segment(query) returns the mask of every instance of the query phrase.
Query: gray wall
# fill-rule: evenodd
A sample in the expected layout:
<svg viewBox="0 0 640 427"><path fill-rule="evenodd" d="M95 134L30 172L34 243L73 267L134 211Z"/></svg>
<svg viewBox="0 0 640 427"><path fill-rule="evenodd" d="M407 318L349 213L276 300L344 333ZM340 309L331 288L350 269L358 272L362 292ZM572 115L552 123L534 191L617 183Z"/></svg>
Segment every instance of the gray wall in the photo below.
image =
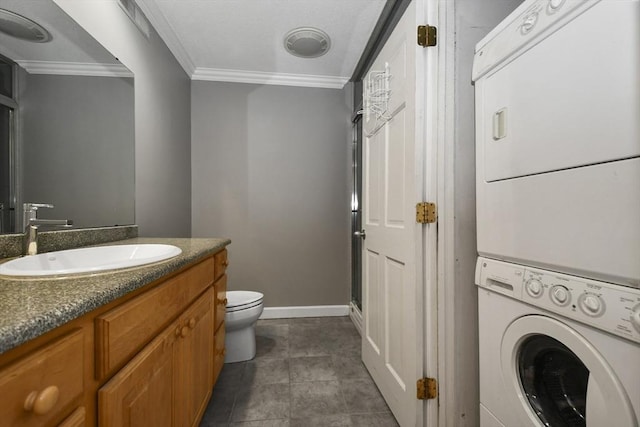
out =
<svg viewBox="0 0 640 427"><path fill-rule="evenodd" d="M345 93L340 90L193 81L192 86L192 236L197 237L222 236L231 238L229 288L264 292L266 307L321 305L346 305L349 301L348 235L349 231L349 194L346 162L350 111L345 102Z"/></svg>
<svg viewBox="0 0 640 427"><path fill-rule="evenodd" d="M474 89L471 79L471 72L476 44L494 27L522 2L522 0L493 0L489 2L479 2L475 0L456 0L454 4L455 16L455 45L454 58L455 74L453 104L446 107L454 110L454 144L446 148L446 156L454 159L446 163L453 166L454 182L445 184L453 191L453 201L454 223L445 225L454 229L454 244L448 248L450 254L439 253L439 256L447 256L455 262L454 276L447 278L448 291L455 302L454 310L446 318L453 333L448 338L455 342L456 359L450 362L453 387L448 390L447 403L444 409L447 427L477 426L479 422L478 347L477 314L477 289L473 285L475 278L475 265L477 257L475 203L475 124Z"/></svg>
<svg viewBox="0 0 640 427"><path fill-rule="evenodd" d="M135 74L135 155L136 163L135 214L140 236L177 237L191 236L191 210L190 99L190 80L153 28L148 40L133 24L115 1L54 0L54 1Z"/></svg>
<svg viewBox="0 0 640 427"><path fill-rule="evenodd" d="M134 83L132 78L38 75L21 73L20 100L22 135L22 160L21 175L24 201L55 204L55 210L42 210L38 217L45 218L72 219L77 227L125 225L135 223L134 212Z"/></svg>

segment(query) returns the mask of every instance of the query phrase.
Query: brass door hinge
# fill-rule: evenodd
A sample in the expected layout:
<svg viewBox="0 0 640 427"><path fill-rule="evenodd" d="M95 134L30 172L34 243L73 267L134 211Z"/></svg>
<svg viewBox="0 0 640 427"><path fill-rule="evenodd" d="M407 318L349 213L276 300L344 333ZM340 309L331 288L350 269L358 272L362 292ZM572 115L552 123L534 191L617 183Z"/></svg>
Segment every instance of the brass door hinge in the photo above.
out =
<svg viewBox="0 0 640 427"><path fill-rule="evenodd" d="M437 28L433 26L425 25L419 25L417 31L417 42L419 46L426 47L437 46Z"/></svg>
<svg viewBox="0 0 640 427"><path fill-rule="evenodd" d="M425 378L418 379L417 384L417 399L422 400L434 399L438 397L437 380L433 378Z"/></svg>
<svg viewBox="0 0 640 427"><path fill-rule="evenodd" d="M421 202L416 205L416 222L421 224L425 224L434 223L437 221L437 211L435 203Z"/></svg>

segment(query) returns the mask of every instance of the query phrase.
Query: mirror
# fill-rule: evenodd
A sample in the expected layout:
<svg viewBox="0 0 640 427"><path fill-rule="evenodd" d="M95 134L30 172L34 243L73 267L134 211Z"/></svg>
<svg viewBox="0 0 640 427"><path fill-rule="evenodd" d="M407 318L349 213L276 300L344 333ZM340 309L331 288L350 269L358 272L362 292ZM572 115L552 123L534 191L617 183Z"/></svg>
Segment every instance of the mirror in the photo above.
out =
<svg viewBox="0 0 640 427"><path fill-rule="evenodd" d="M51 0L3 0L0 4L0 116L0 233L23 232L22 207L23 202L54 204L54 209L39 209L38 218L71 219L75 228L134 224L134 189L134 75ZM36 42L19 38L33 36ZM27 18L35 23L21 22L22 18Z"/></svg>

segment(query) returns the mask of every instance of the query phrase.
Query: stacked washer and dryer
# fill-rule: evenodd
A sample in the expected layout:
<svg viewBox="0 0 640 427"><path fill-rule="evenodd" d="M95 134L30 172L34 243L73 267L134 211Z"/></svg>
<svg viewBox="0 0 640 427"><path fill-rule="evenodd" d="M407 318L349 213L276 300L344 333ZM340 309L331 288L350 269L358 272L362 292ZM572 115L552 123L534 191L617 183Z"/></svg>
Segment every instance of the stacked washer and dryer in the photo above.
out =
<svg viewBox="0 0 640 427"><path fill-rule="evenodd" d="M640 417L640 0L527 0L477 45L473 70L476 92L476 125L477 237L479 257L475 273L479 296L480 417L482 427L576 426L637 427Z"/></svg>

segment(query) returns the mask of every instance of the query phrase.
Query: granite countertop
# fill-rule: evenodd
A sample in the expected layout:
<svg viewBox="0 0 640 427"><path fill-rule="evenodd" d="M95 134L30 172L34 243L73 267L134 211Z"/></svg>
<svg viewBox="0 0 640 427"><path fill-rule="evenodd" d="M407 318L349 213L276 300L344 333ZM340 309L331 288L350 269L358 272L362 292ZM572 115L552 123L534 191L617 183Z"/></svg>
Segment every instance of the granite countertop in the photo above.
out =
<svg viewBox="0 0 640 427"><path fill-rule="evenodd" d="M206 238L133 238L109 243L110 245L155 243L172 244L182 249L182 253L171 259L141 267L119 270L115 270L89 275L72 275L53 278L40 278L18 279L0 277L0 354L5 352L85 314L187 265L201 258L219 251L230 243L230 239Z"/></svg>

